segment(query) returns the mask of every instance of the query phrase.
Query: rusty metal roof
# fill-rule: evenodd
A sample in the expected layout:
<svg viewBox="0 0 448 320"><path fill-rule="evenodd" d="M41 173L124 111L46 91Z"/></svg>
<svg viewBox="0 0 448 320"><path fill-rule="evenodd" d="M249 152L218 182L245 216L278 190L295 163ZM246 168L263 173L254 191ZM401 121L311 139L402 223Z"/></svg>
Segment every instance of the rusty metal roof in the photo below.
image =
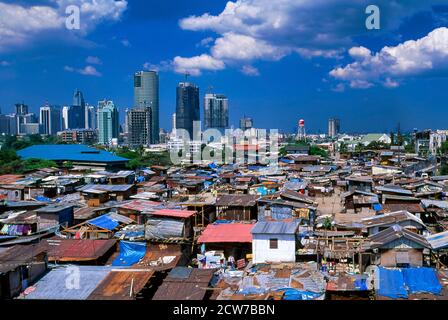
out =
<svg viewBox="0 0 448 320"><path fill-rule="evenodd" d="M149 269L125 269L121 270L112 270L100 283L90 295L87 299L91 300L133 300L138 293L144 288L154 273L154 271Z"/></svg>
<svg viewBox="0 0 448 320"><path fill-rule="evenodd" d="M211 269L201 269L193 268L188 277L188 278L171 276L171 272L166 278L153 297L152 300L203 300L207 292L207 289L213 276L215 270ZM179 273L177 268L172 271L173 275ZM187 267L179 267L183 269Z"/></svg>
<svg viewBox="0 0 448 320"><path fill-rule="evenodd" d="M226 195L220 195L216 200L215 206L226 206L228 207L243 206L247 207L256 205L256 200L260 197L257 195L243 195L234 194L230 194Z"/></svg>
<svg viewBox="0 0 448 320"><path fill-rule="evenodd" d="M116 240L112 239L106 240L80 239L61 239L56 237L42 242L48 247L48 257L49 261L86 261L99 259L115 246Z"/></svg>

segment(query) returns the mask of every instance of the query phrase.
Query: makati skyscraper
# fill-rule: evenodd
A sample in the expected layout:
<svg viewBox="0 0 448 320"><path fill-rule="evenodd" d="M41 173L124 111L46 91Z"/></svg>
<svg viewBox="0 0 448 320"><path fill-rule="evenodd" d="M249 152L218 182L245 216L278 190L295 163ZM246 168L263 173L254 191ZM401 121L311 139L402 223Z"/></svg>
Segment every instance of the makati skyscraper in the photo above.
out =
<svg viewBox="0 0 448 320"><path fill-rule="evenodd" d="M146 135L150 137L150 142L154 144L159 142L159 77L157 71L139 71L134 74L134 107L140 110L146 110L150 107L150 115L146 116L150 119L150 133Z"/></svg>
<svg viewBox="0 0 448 320"><path fill-rule="evenodd" d="M193 139L193 121L200 121L199 87L192 83L188 82L181 82L177 85L176 92L176 131L179 135L179 130L182 129L186 130L189 134L191 139Z"/></svg>
<svg viewBox="0 0 448 320"><path fill-rule="evenodd" d="M73 99L73 103L70 107L68 111L68 128L71 129L76 129L85 128L86 124L85 123L85 103L83 95L81 91L77 90L74 92Z"/></svg>
<svg viewBox="0 0 448 320"><path fill-rule="evenodd" d="M340 120L337 118L330 118L328 121L328 136L331 138L335 138L340 132Z"/></svg>
<svg viewBox="0 0 448 320"><path fill-rule="evenodd" d="M206 94L204 101L204 129L217 129L223 134L225 133L225 129L229 127L229 119L228 104L228 100L226 96L221 94Z"/></svg>
<svg viewBox="0 0 448 320"><path fill-rule="evenodd" d="M39 122L41 129L41 133L47 135L56 135L58 131L62 131L62 117L61 108L58 106L51 106L47 104L40 108L39 118Z"/></svg>
<svg viewBox="0 0 448 320"><path fill-rule="evenodd" d="M118 138L119 132L119 113L118 108L114 105L113 101L102 100L98 102L97 118L98 136L98 144L109 145L112 143L112 139Z"/></svg>

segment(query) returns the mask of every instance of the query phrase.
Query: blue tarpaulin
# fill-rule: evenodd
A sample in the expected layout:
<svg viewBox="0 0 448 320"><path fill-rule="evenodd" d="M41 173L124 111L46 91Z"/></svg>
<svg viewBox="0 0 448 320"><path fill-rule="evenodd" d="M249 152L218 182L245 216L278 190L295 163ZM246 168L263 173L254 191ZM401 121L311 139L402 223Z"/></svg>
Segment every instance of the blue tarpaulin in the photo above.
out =
<svg viewBox="0 0 448 320"><path fill-rule="evenodd" d="M103 215L88 221L88 223L104 229L110 230L114 230L119 224L118 221L112 218L108 215Z"/></svg>
<svg viewBox="0 0 448 320"><path fill-rule="evenodd" d="M414 268L402 268L405 283L410 293L424 293L441 294L442 287L438 279L436 274L436 270L432 268L428 268L424 267L418 268L412 267Z"/></svg>
<svg viewBox="0 0 448 320"><path fill-rule="evenodd" d="M379 270L379 283L378 294L382 296L393 298L407 298L408 296L406 288L402 271L399 269L387 269L380 267Z"/></svg>
<svg viewBox="0 0 448 320"><path fill-rule="evenodd" d="M381 204L377 203L379 204L373 204L373 209L376 211L381 211L382 209L382 208Z"/></svg>
<svg viewBox="0 0 448 320"><path fill-rule="evenodd" d="M284 291L283 301L284 300L313 300L317 298L323 294L313 292L305 291L301 291L291 288L283 288L276 291Z"/></svg>
<svg viewBox="0 0 448 320"><path fill-rule="evenodd" d="M112 262L112 266L131 266L139 261L145 256L146 252L146 243L142 242L136 242L120 241L120 253L118 257Z"/></svg>

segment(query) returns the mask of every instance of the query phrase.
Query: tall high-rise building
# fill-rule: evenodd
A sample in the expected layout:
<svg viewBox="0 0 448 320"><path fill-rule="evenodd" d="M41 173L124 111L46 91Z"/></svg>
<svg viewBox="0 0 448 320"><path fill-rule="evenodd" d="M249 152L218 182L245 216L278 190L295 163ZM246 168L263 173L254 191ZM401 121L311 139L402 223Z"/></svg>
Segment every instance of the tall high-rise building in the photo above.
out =
<svg viewBox="0 0 448 320"><path fill-rule="evenodd" d="M85 107L81 106L73 105L71 106L70 106L67 112L68 120L68 129L78 129L85 128Z"/></svg>
<svg viewBox="0 0 448 320"><path fill-rule="evenodd" d="M62 126L63 130L69 129L68 128L68 112L70 107L68 106L63 106L62 109Z"/></svg>
<svg viewBox="0 0 448 320"><path fill-rule="evenodd" d="M13 114L0 114L0 134L5 135L16 135L18 130L17 129L17 123L16 116Z"/></svg>
<svg viewBox="0 0 448 320"><path fill-rule="evenodd" d="M119 112L117 108L112 101L103 100L98 102L97 118L98 136L98 143L105 145L109 145L112 143L112 139L118 138L119 132Z"/></svg>
<svg viewBox="0 0 448 320"><path fill-rule="evenodd" d="M85 106L85 128L88 129L96 129L96 110L94 106L87 104Z"/></svg>
<svg viewBox="0 0 448 320"><path fill-rule="evenodd" d="M157 71L139 71L134 74L134 107L140 109L151 108L150 139L152 144L158 143L159 139L159 77Z"/></svg>
<svg viewBox="0 0 448 320"><path fill-rule="evenodd" d="M41 133L48 135L55 135L62 130L62 121L61 110L59 106L50 106L48 104L40 108L39 119L39 123L41 127Z"/></svg>
<svg viewBox="0 0 448 320"><path fill-rule="evenodd" d="M25 115L29 113L28 110L28 105L26 105L23 103L19 103L15 104L15 114L18 115Z"/></svg>
<svg viewBox="0 0 448 320"><path fill-rule="evenodd" d="M172 129L171 133L174 137L176 134L176 113L173 113L172 116Z"/></svg>
<svg viewBox="0 0 448 320"><path fill-rule="evenodd" d="M248 130L249 129L253 128L253 119L245 116L244 117L240 119L240 129L244 131Z"/></svg>
<svg viewBox="0 0 448 320"><path fill-rule="evenodd" d="M225 129L229 127L229 119L228 104L228 100L226 96L221 94L206 94L204 101L204 128L207 129L211 129L211 128L219 130L224 135Z"/></svg>
<svg viewBox="0 0 448 320"><path fill-rule="evenodd" d="M73 96L73 101L72 105L75 106L85 107L85 101L82 92L80 90L76 89Z"/></svg>
<svg viewBox="0 0 448 320"><path fill-rule="evenodd" d="M146 107L144 108L133 108L128 111L126 115L127 131L127 140L129 145L134 147L137 146L149 146L154 140L150 138L152 133L151 126L151 107Z"/></svg>
<svg viewBox="0 0 448 320"><path fill-rule="evenodd" d="M199 92L199 87L192 83L186 82L180 82L177 87L176 92L176 130L179 134L179 129L183 129L187 131L190 135L190 139L193 139L193 121L200 121Z"/></svg>
<svg viewBox="0 0 448 320"><path fill-rule="evenodd" d="M336 118L330 118L328 121L328 136L332 138L335 138L340 132L340 120Z"/></svg>

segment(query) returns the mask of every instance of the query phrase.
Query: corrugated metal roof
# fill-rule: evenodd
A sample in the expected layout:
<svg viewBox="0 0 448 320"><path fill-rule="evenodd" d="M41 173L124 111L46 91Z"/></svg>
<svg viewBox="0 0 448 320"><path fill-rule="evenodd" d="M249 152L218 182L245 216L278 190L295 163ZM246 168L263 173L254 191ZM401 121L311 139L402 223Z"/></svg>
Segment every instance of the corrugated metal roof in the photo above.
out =
<svg viewBox="0 0 448 320"><path fill-rule="evenodd" d="M75 239L67 239L54 238L45 240L48 250L48 257L49 261L84 261L95 260L103 256L115 246L116 240L112 239L104 240L82 239L83 240Z"/></svg>
<svg viewBox="0 0 448 320"><path fill-rule="evenodd" d="M230 206L228 207L234 206L232 207L239 206L255 206L256 204L256 200L260 197L257 195L245 195L234 194L230 194L226 195L220 195L216 200L215 206Z"/></svg>
<svg viewBox="0 0 448 320"><path fill-rule="evenodd" d="M172 217L181 218L188 218L196 214L196 211L190 210L186 210L166 209L162 209L150 213L151 215L160 216Z"/></svg>
<svg viewBox="0 0 448 320"><path fill-rule="evenodd" d="M34 290L24 297L24 299L55 300L86 300L98 285L109 273L115 267L97 266L64 266L52 270L34 285ZM75 278L80 282L73 281L78 273L79 277ZM68 276L73 275L72 278Z"/></svg>
<svg viewBox="0 0 448 320"><path fill-rule="evenodd" d="M403 237L424 247L428 248L432 247L427 240L427 239L420 235L412 231L410 231L398 225L393 225L387 229L368 237L367 247L372 248L376 248L380 247L398 239L403 238Z"/></svg>
<svg viewBox="0 0 448 320"><path fill-rule="evenodd" d="M24 159L34 158L57 161L84 161L100 163L117 162L127 162L128 159L117 156L109 152L103 150L99 150L85 145L71 144L66 145L35 145L18 151L17 154Z"/></svg>
<svg viewBox="0 0 448 320"><path fill-rule="evenodd" d="M448 246L448 231L444 231L446 232L443 232L431 235L426 238L429 243L430 243L432 248L435 249L440 249L447 248Z"/></svg>
<svg viewBox="0 0 448 320"><path fill-rule="evenodd" d="M295 234L297 231L299 225L299 221L286 222L282 221L259 221L254 226L251 231L252 234Z"/></svg>
<svg viewBox="0 0 448 320"><path fill-rule="evenodd" d="M218 243L223 242L248 243L252 243L252 235L250 231L254 225L253 223L226 223L222 224L209 224L198 239L198 243Z"/></svg>

